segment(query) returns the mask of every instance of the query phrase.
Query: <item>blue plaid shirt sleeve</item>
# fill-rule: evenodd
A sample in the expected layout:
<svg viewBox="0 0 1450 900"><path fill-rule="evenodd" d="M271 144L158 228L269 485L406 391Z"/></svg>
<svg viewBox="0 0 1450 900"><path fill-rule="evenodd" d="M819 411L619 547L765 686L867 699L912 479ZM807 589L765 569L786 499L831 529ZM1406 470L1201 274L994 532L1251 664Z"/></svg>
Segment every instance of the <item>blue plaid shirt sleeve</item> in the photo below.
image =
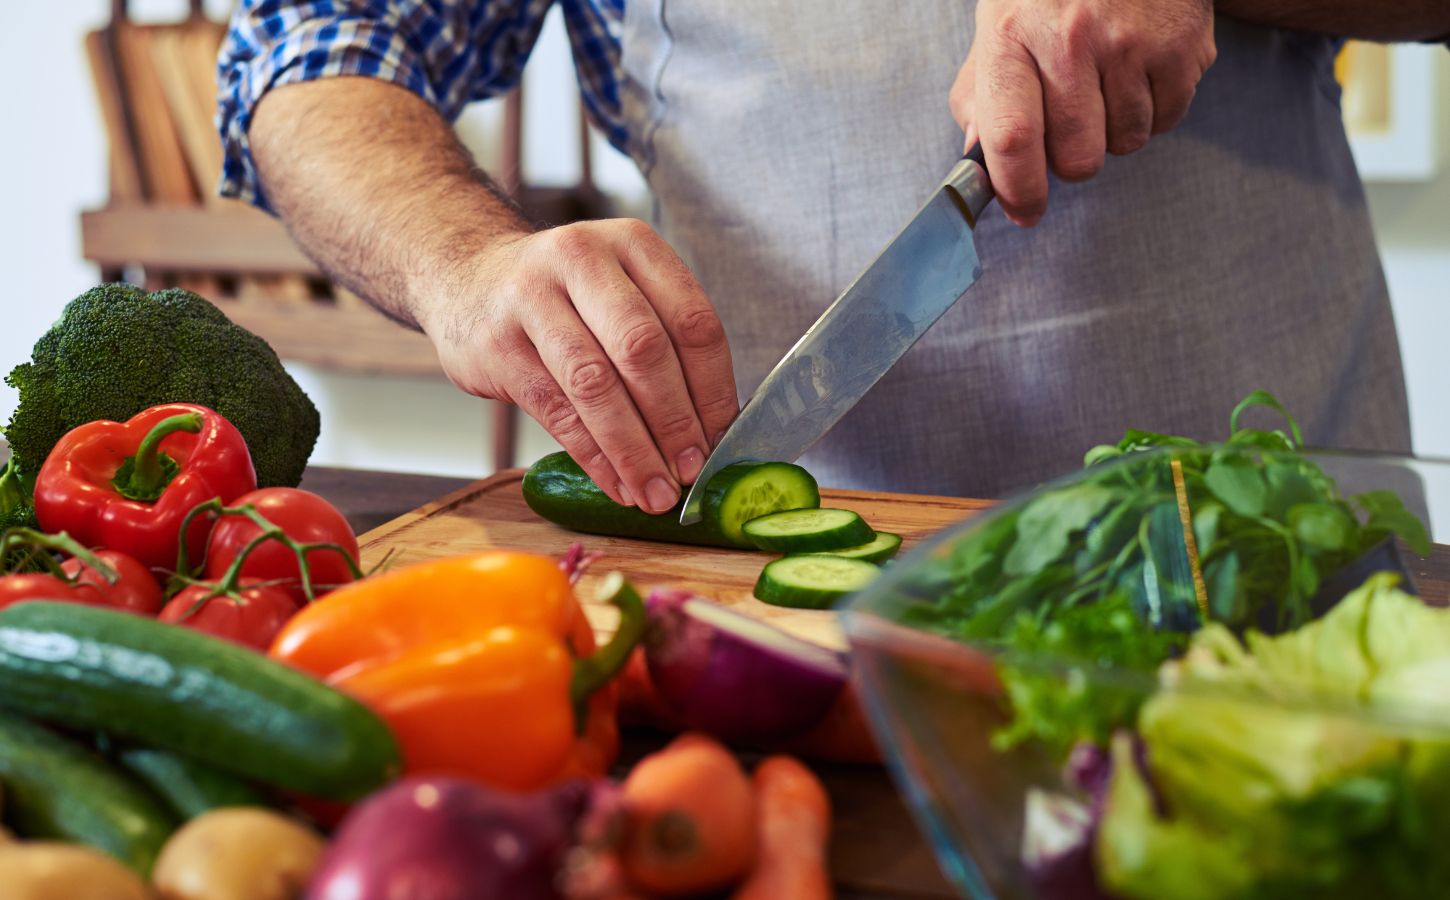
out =
<svg viewBox="0 0 1450 900"><path fill-rule="evenodd" d="M553 0L243 0L234 16L218 60L220 97L217 124L225 151L220 193L269 209L249 150L248 135L253 110L267 91L280 85L342 75L374 77L405 87L431 103L451 122L468 103L505 92L517 84ZM622 146L617 83L618 27L623 0L564 0L566 22L575 53L587 110L612 141Z"/></svg>

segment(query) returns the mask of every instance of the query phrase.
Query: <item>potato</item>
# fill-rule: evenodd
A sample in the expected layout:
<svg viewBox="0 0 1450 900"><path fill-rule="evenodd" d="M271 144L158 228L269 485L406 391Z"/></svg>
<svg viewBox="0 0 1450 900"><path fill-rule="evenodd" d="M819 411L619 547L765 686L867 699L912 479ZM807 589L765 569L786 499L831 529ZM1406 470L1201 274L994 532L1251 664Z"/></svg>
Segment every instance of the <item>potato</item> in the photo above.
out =
<svg viewBox="0 0 1450 900"><path fill-rule="evenodd" d="M293 900L301 895L326 845L319 835L295 820L263 808L235 807L212 810L183 825L165 844L152 873L153 884L162 900Z"/></svg>
<svg viewBox="0 0 1450 900"><path fill-rule="evenodd" d="M97 850L77 845L54 842L8 843L0 847L0 892L6 900L148 900L151 896L139 878L117 860Z"/></svg>

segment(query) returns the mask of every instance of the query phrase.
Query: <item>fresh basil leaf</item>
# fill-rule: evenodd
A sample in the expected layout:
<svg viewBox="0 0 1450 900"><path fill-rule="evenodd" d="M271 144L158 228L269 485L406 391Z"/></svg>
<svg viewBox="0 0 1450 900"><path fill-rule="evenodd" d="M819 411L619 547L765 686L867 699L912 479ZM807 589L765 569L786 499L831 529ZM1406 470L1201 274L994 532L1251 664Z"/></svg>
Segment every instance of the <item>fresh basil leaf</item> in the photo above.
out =
<svg viewBox="0 0 1450 900"><path fill-rule="evenodd" d="M1083 464L1084 468L1090 468L1095 465L1120 457L1124 452L1121 448L1115 445L1099 445L1092 448L1085 454Z"/></svg>
<svg viewBox="0 0 1450 900"><path fill-rule="evenodd" d="M1298 423L1275 396L1266 390L1256 390L1243 399L1233 410L1230 417L1230 432L1233 437L1246 430L1239 427L1239 419L1244 412L1254 407L1267 407L1279 413L1289 427L1293 446L1302 447L1304 443Z"/></svg>
<svg viewBox="0 0 1450 900"><path fill-rule="evenodd" d="M1220 522L1225 511L1220 503L1210 501L1198 505L1193 514L1193 528L1198 551L1201 557L1208 555L1218 539Z"/></svg>
<svg viewBox="0 0 1450 900"><path fill-rule="evenodd" d="M1317 503L1300 503L1288 509L1287 522L1298 540L1309 547L1323 551L1336 551L1349 549L1357 527L1354 519L1337 504L1321 502ZM1307 591L1311 596L1315 591Z"/></svg>
<svg viewBox="0 0 1450 900"><path fill-rule="evenodd" d="M1085 529L1116 496L1115 492L1099 484L1088 482L1056 489L1034 500L1024 508L1017 522L1017 538L1003 564L1003 573L1014 576L1031 575L1063 556L1067 549L1072 535Z"/></svg>
<svg viewBox="0 0 1450 900"><path fill-rule="evenodd" d="M1138 529L1142 513L1137 503L1127 500L1116 505L1105 515L1089 528L1084 544L1084 549L1078 559L1078 571L1084 572L1115 557L1126 543L1134 539Z"/></svg>
<svg viewBox="0 0 1450 900"><path fill-rule="evenodd" d="M1243 621L1247 612L1245 597L1239 585L1240 562L1238 552L1230 551L1213 560L1204 566L1203 574L1208 595L1210 614L1215 621L1234 623Z"/></svg>
<svg viewBox="0 0 1450 900"><path fill-rule="evenodd" d="M1304 459L1285 458L1266 461L1263 472L1268 491L1266 497L1264 512L1271 517L1282 520L1291 508L1298 505L1315 503L1333 498L1335 494L1332 487L1327 491L1306 471L1315 468Z"/></svg>
<svg viewBox="0 0 1450 900"><path fill-rule="evenodd" d="M1376 490L1357 495L1352 500L1367 514L1366 529L1396 534L1404 540L1416 554L1423 557L1429 555L1432 549L1430 538L1423 522L1406 508L1398 495L1389 490Z"/></svg>
<svg viewBox="0 0 1450 900"><path fill-rule="evenodd" d="M1251 461L1239 456L1226 455L1214 460L1205 474L1205 483L1216 497L1235 512L1243 516L1256 517L1263 513L1267 491L1265 483L1258 467Z"/></svg>

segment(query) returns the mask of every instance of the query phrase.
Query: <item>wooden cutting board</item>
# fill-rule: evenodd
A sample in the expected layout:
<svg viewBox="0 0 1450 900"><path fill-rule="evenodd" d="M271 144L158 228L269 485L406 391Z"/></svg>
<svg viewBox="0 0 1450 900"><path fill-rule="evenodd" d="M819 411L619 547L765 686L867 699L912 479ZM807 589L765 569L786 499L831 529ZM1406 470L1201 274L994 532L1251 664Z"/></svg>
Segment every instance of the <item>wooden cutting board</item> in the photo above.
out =
<svg viewBox="0 0 1450 900"><path fill-rule="evenodd" d="M522 470L506 470L440 499L364 534L360 539L364 569L390 556L391 565L507 547L559 557L574 543L603 554L582 580L578 592L597 631L610 634L617 622L613 608L592 601L599 578L609 571L622 571L642 591L655 586L684 588L771 623L800 636L837 649L845 646L835 613L824 611L786 609L761 603L752 597L752 589L762 567L773 557L764 553L575 534L538 518L526 505L521 492ZM903 554L924 539L986 507L988 502L968 499L823 489L821 505L855 510L875 528L903 535Z"/></svg>

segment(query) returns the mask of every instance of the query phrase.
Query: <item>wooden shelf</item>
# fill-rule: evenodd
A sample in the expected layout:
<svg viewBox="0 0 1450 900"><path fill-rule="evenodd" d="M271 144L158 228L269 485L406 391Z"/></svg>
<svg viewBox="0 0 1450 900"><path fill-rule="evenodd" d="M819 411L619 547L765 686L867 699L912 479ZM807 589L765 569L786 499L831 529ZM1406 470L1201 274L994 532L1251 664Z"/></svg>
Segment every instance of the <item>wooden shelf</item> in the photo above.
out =
<svg viewBox="0 0 1450 900"><path fill-rule="evenodd" d="M289 273L317 277L321 275L311 261L299 250L281 222L247 205L233 203L217 207L148 204L144 205L117 204L103 209L83 212L81 218L83 256L103 267L123 268L141 261L149 268L179 272L227 272L239 275Z"/></svg>

